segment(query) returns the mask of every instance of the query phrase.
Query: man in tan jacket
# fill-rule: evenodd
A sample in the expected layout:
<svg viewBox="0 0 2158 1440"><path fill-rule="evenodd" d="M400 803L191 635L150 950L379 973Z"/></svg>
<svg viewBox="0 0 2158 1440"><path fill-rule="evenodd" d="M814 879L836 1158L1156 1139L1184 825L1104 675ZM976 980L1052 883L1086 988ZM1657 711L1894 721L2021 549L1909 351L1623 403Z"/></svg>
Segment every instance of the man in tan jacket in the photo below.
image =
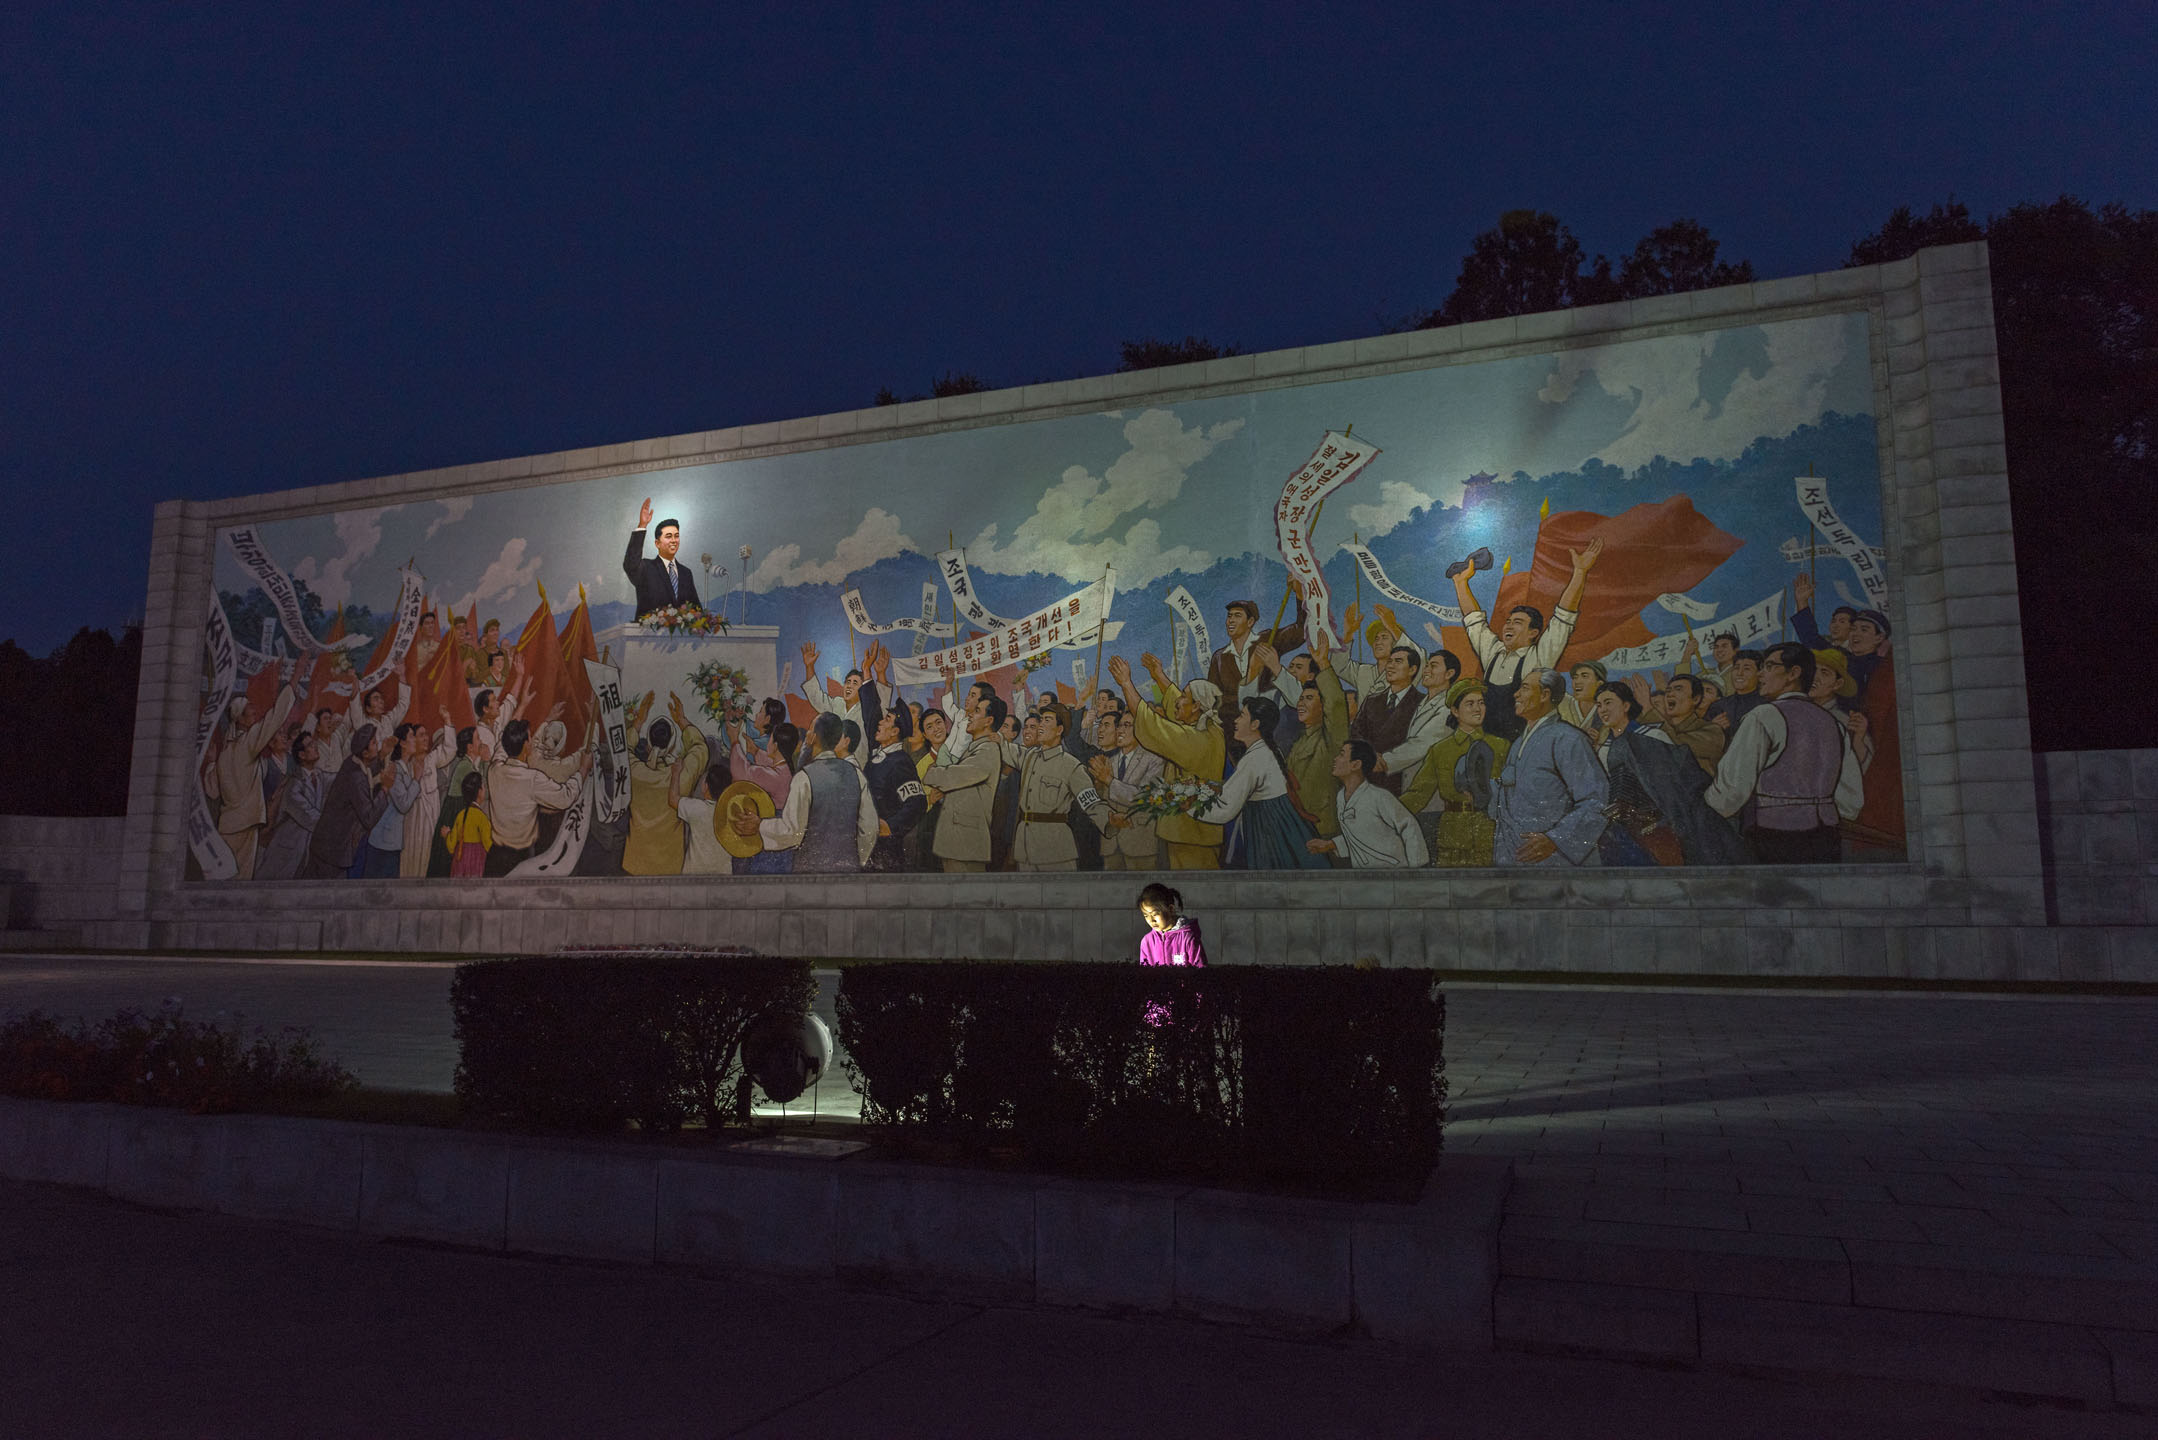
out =
<svg viewBox="0 0 2158 1440"><path fill-rule="evenodd" d="M930 803L941 805L932 850L947 873L986 871L991 857L991 815L998 781L1003 771L1003 750L994 733L1004 720L1007 707L1002 699L990 694L976 703L970 698L966 714L966 749L955 759L932 765L922 777Z"/></svg>
<svg viewBox="0 0 2158 1440"><path fill-rule="evenodd" d="M1211 682L1196 680L1179 692L1163 671L1158 658L1150 653L1142 657L1151 675L1174 707L1174 718L1165 718L1144 702L1133 684L1129 664L1120 656L1109 661L1111 676L1125 693L1139 745L1165 759L1165 781L1200 780L1218 786L1223 780L1226 755L1225 738L1218 719L1220 692ZM1181 815L1170 815L1159 821L1156 832L1165 846L1169 869L1219 869L1222 827Z"/></svg>
<svg viewBox="0 0 2158 1440"><path fill-rule="evenodd" d="M1134 718L1129 709L1103 719L1101 729L1106 754L1096 755L1088 764L1099 791L1105 791L1111 813L1105 824L1102 848L1104 870L1152 870L1162 868L1161 845L1153 818L1129 814L1129 807L1141 787L1164 776L1164 760L1138 745Z"/></svg>
<svg viewBox="0 0 2158 1440"><path fill-rule="evenodd" d="M1063 747L1072 712L1060 702L1045 703L1033 723L1036 747L1025 752L1020 765L1017 795L1017 825L1012 854L1015 869L1026 871L1078 869L1078 853L1069 816L1074 803L1097 829L1106 817L1106 807L1095 791L1080 761Z"/></svg>
<svg viewBox="0 0 2158 1440"><path fill-rule="evenodd" d="M237 879L252 879L259 843L266 819L262 757L296 703L297 696L291 682L293 669L290 661L281 662L282 684L268 716L259 715L253 701L243 696L232 701L230 725L215 767L216 789L221 805L217 829L234 856Z"/></svg>

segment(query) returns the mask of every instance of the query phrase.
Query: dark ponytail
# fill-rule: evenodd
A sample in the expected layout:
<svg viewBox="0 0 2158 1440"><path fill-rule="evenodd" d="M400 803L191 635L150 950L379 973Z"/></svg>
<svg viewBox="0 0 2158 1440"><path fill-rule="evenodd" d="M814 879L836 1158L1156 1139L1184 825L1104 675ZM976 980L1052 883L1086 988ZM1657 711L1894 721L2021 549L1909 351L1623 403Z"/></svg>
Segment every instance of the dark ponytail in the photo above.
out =
<svg viewBox="0 0 2158 1440"><path fill-rule="evenodd" d="M1138 901L1139 907L1151 906L1177 916L1182 916L1183 902L1180 892L1159 882L1148 884L1142 891Z"/></svg>

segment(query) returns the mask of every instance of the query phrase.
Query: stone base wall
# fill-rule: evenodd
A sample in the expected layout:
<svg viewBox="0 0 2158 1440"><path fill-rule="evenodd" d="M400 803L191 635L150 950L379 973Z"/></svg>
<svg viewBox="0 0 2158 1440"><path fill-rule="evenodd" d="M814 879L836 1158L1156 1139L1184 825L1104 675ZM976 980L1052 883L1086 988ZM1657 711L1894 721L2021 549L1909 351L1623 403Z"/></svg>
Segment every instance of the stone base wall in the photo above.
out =
<svg viewBox="0 0 2158 1440"><path fill-rule="evenodd" d="M127 822L123 817L95 818L0 816L0 910L9 932L42 931L70 944L80 940L82 927L112 920L118 907L119 860Z"/></svg>
<svg viewBox="0 0 2158 1440"><path fill-rule="evenodd" d="M2158 750L2059 752L2037 757L2042 850L2047 876L2048 921L2063 926L2158 924Z"/></svg>
<svg viewBox="0 0 2158 1440"><path fill-rule="evenodd" d="M1331 877L1322 888L1228 873L1129 877L1113 888L1100 876L985 875L959 880L930 876L676 878L454 887L439 881L338 882L190 888L146 943L184 949L303 949L494 954L625 943L742 944L777 953L829 958L1135 959L1140 930L1135 897L1146 879L1167 878L1182 891L1217 963L1344 963L1371 956L1388 965L1523 972L2060 981L2158 980L2158 928L1972 924L1960 893L1932 904L1939 880L1824 867L1764 882L1758 872L1675 877L1641 872L1549 878L1489 872L1461 876Z"/></svg>
<svg viewBox="0 0 2158 1440"><path fill-rule="evenodd" d="M1760 872L1624 872L1563 876L1494 871L1327 878L1304 887L1230 872L1174 875L1218 960L1253 963L1340 963L1374 955L1393 965L1527 972L2105 982L2158 980L2158 750L2034 756L2049 856L2046 892L2052 925L1970 923L1986 899L1967 882L1861 867ZM17 935L99 946L200 951L328 951L490 954L624 943L745 944L780 953L837 958L1131 959L1137 951L1136 891L1149 877L1033 875L698 878L453 885L439 880L184 886L158 920L119 916L115 888L124 820L0 817L0 870L16 872Z"/></svg>

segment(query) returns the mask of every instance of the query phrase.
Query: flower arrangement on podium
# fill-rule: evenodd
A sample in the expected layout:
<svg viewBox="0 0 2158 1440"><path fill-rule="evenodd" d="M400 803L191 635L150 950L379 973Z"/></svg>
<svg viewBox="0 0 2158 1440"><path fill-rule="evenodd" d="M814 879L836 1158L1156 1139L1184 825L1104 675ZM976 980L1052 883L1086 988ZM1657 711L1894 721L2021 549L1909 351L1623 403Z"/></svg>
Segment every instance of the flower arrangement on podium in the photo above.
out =
<svg viewBox="0 0 2158 1440"><path fill-rule="evenodd" d="M673 635L703 635L728 633L730 627L726 617L694 605L675 605L648 612L639 618L638 623L647 630Z"/></svg>
<svg viewBox="0 0 2158 1440"><path fill-rule="evenodd" d="M1222 794L1222 787L1205 781L1188 779L1178 781L1158 780L1146 782L1138 789L1129 805L1129 812L1155 820L1177 816L1195 818Z"/></svg>
<svg viewBox="0 0 2158 1440"><path fill-rule="evenodd" d="M744 670L710 659L699 666L688 677L700 696L704 712L722 726L738 725L748 720L753 704L751 681Z"/></svg>

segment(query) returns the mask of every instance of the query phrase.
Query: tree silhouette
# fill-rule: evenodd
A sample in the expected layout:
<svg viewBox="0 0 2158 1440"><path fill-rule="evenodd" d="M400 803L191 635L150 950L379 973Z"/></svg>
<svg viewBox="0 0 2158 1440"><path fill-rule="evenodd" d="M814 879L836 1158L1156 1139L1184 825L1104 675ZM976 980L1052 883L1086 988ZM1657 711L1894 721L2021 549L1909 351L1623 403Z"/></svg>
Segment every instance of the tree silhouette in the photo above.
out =
<svg viewBox="0 0 2158 1440"><path fill-rule="evenodd" d="M1237 345L1218 345L1204 337L1188 335L1181 340L1146 339L1121 341L1119 373L1219 359L1243 353Z"/></svg>
<svg viewBox="0 0 2158 1440"><path fill-rule="evenodd" d="M1854 242L1843 269L1904 259L1925 247L1985 239L1985 228L1970 218L1968 208L1951 195L1945 203L1935 203L1928 215L1918 215L1908 206L1897 207L1876 231Z"/></svg>
<svg viewBox="0 0 2158 1440"><path fill-rule="evenodd" d="M2158 568L2158 213L2064 197L2048 204L2022 203L1980 225L1953 198L1922 216L1900 206L1878 230L1852 245L1853 264L1903 260L1925 246L1984 238L1989 245L2002 403L2034 746L2040 750L2132 748L2153 743L2153 720L2146 706L2067 702L2088 688L2091 634L2147 634L2157 614L2148 579Z"/></svg>
<svg viewBox="0 0 2158 1440"><path fill-rule="evenodd" d="M1698 290L1751 282L1756 276L1750 262L1722 262L1717 259L1719 243L1707 228L1691 218L1680 218L1660 227L1642 239L1620 265L1617 282L1618 298L1628 299Z"/></svg>

